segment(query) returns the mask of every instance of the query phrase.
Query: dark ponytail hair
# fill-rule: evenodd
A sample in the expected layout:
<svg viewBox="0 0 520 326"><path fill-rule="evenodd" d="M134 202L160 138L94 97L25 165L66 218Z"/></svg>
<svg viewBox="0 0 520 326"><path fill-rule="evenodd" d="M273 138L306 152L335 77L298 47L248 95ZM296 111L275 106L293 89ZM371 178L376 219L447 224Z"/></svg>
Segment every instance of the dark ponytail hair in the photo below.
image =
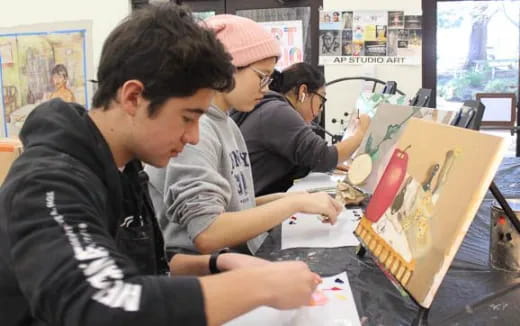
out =
<svg viewBox="0 0 520 326"><path fill-rule="evenodd" d="M272 76L273 80L270 85L270 89L282 94L286 94L292 90L298 92L299 87L302 85L307 85L309 92L314 92L316 91L325 85L325 80L323 75L318 68L306 63L303 62L297 63L290 66L281 72L275 70Z"/></svg>

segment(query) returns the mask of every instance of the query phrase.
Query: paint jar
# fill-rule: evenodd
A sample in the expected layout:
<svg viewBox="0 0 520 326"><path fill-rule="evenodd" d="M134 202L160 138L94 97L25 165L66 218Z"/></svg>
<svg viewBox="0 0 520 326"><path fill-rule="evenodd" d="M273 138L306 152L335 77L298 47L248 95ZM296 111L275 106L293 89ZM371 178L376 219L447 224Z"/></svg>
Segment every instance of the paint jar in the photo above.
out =
<svg viewBox="0 0 520 326"><path fill-rule="evenodd" d="M520 235L516 230L498 202L494 201L491 207L491 222L490 251L490 263L493 268L508 271L520 271ZM520 216L520 199L508 199L507 201L517 217Z"/></svg>

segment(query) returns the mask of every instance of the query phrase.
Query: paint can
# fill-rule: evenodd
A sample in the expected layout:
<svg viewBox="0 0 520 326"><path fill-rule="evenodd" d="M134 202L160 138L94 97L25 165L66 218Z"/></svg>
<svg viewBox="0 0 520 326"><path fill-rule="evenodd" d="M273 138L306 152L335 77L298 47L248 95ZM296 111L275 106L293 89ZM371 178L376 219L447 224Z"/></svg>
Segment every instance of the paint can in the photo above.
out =
<svg viewBox="0 0 520 326"><path fill-rule="evenodd" d="M520 235L516 230L498 202L494 201L491 207L491 216L490 255L490 263L493 268L508 271L520 271ZM520 199L506 199L515 214L518 218L520 215Z"/></svg>

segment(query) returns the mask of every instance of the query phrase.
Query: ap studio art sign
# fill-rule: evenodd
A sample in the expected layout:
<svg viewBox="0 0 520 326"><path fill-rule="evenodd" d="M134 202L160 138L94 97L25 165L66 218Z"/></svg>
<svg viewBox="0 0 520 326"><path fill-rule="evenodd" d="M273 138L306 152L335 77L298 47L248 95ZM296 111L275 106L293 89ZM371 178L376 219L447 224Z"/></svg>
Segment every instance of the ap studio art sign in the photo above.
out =
<svg viewBox="0 0 520 326"><path fill-rule="evenodd" d="M382 64L405 65L421 65L422 41L422 15L408 14L402 11L320 11L319 64Z"/></svg>

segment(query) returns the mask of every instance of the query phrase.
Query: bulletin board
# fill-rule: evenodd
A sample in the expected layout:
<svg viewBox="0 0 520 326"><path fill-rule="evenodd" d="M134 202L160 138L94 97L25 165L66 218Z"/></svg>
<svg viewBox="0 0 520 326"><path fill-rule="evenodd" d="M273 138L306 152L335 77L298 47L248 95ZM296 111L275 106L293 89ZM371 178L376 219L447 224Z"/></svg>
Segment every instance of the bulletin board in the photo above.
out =
<svg viewBox="0 0 520 326"><path fill-rule="evenodd" d="M422 53L422 15L417 13L409 13L402 11L332 11L320 11L319 54L319 61L320 65L337 64L375 64L398 65L420 65Z"/></svg>

